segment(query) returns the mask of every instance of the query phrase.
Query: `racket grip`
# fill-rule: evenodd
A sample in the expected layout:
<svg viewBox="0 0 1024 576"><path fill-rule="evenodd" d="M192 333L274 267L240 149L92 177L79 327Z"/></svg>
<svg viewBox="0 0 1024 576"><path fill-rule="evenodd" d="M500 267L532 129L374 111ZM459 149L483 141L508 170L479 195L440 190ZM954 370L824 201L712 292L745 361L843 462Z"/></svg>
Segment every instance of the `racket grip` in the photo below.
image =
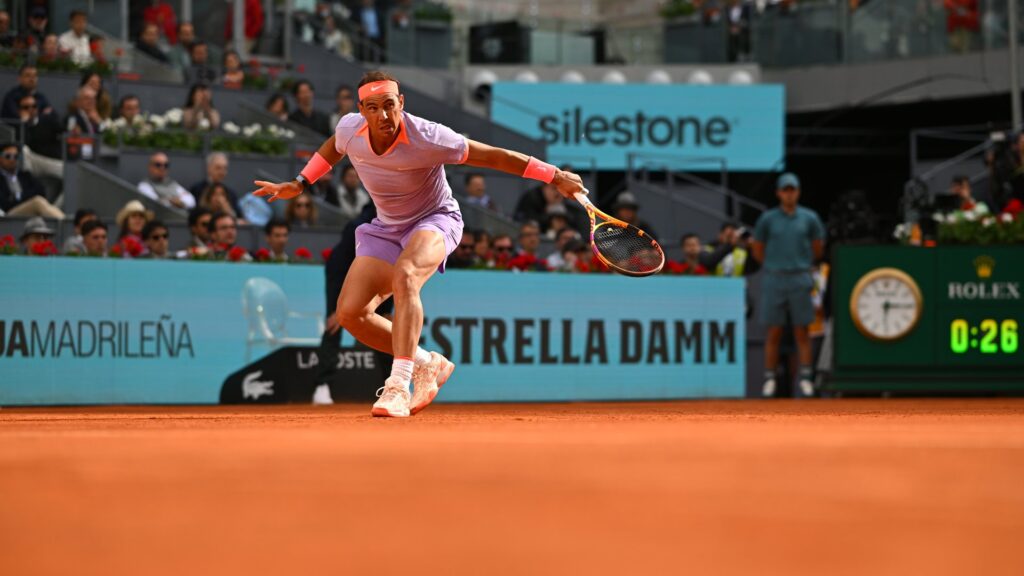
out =
<svg viewBox="0 0 1024 576"><path fill-rule="evenodd" d="M583 187L583 191L575 193L574 196L578 202L584 206L592 206L592 204L588 197L589 192L590 191Z"/></svg>

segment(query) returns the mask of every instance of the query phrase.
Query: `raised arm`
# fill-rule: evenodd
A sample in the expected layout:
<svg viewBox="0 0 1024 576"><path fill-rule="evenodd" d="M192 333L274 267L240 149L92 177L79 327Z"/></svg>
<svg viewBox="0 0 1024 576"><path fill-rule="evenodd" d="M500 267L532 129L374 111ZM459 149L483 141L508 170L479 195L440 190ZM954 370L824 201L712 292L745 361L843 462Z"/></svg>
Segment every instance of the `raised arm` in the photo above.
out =
<svg viewBox="0 0 1024 576"><path fill-rule="evenodd" d="M304 191L306 186L314 183L328 172L345 156L338 152L335 143L335 136L331 135L321 146L318 151L310 160L297 178L288 182L276 183L259 180L253 181L259 188L252 193L257 196L267 197L268 202L291 199L299 195Z"/></svg>
<svg viewBox="0 0 1024 576"><path fill-rule="evenodd" d="M583 190L583 185L581 177L574 173L561 170L556 167L521 153L514 151L496 147L472 140L467 140L469 147L468 155L465 164L476 167L487 168L538 180L554 184L561 194L567 198L572 198L574 194Z"/></svg>

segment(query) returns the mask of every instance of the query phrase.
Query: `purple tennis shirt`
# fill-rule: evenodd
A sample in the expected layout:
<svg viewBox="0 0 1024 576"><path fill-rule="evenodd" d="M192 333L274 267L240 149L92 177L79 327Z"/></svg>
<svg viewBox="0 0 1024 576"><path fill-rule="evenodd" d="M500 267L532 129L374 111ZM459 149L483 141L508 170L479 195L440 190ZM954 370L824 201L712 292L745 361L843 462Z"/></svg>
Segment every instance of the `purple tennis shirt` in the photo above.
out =
<svg viewBox="0 0 1024 576"><path fill-rule="evenodd" d="M368 124L360 114L350 113L341 118L336 127L336 149L349 157L367 191L377 207L377 218L384 224L396 226L409 225L431 214L439 212L459 212L459 206L446 179L444 164L463 164L468 156L469 148L467 139L446 126L403 112L403 119L398 136L392 146L380 156L371 148Z"/></svg>

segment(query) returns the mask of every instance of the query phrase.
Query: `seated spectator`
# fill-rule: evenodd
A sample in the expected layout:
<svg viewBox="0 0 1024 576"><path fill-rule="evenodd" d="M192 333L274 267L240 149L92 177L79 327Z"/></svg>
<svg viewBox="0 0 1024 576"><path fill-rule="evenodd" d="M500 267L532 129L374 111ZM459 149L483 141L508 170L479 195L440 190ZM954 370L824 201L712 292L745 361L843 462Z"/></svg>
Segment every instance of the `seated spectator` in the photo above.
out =
<svg viewBox="0 0 1024 576"><path fill-rule="evenodd" d="M97 219L93 219L83 224L82 229L82 234L84 249L82 253L84 256L104 258L108 255L108 229L106 225Z"/></svg>
<svg viewBox="0 0 1024 576"><path fill-rule="evenodd" d="M287 251L287 247L290 231L290 227L286 221L278 219L272 219L264 226L266 244L269 254L269 260L275 262L289 262L289 257Z"/></svg>
<svg viewBox="0 0 1024 576"><path fill-rule="evenodd" d="M225 52L223 59L223 74L220 82L226 87L238 89L242 88L245 77L245 73L238 53L233 50L229 50Z"/></svg>
<svg viewBox="0 0 1024 576"><path fill-rule="evenodd" d="M301 195L290 201L286 209L285 219L291 227L306 228L316 226L318 219L318 211L312 199L309 195Z"/></svg>
<svg viewBox="0 0 1024 576"><path fill-rule="evenodd" d="M324 48L336 53L340 56L348 60L353 60L353 47L350 38L338 28L333 16L328 13L323 22L322 40Z"/></svg>
<svg viewBox="0 0 1024 576"><path fill-rule="evenodd" d="M543 225L544 232L543 237L548 240L555 240L565 230L576 230L570 226L568 212L563 202L558 204L553 204L548 206Z"/></svg>
<svg viewBox="0 0 1024 576"><path fill-rule="evenodd" d="M10 22L11 23L10 14L5 10L0 10L0 48L5 48L10 49L13 45L15 36L11 30Z"/></svg>
<svg viewBox="0 0 1024 576"><path fill-rule="evenodd" d="M88 35L86 31L88 22L86 13L79 10L72 10L70 14L70 29L59 37L58 42L61 51L69 56L72 61L81 66L91 65L93 61Z"/></svg>
<svg viewBox="0 0 1024 576"><path fill-rule="evenodd" d="M485 264L493 260L493 256L491 248L492 240L491 236L486 230L480 229L474 232L475 243L474 248L474 253L479 261Z"/></svg>
<svg viewBox="0 0 1024 576"><path fill-rule="evenodd" d="M97 34L90 35L90 51L95 64L107 65L107 62L105 52L105 37Z"/></svg>
<svg viewBox="0 0 1024 576"><path fill-rule="evenodd" d="M485 178L482 173L471 172L466 175L464 181L465 185L466 201L468 204L477 206L500 213L500 210L496 203L487 195Z"/></svg>
<svg viewBox="0 0 1024 576"><path fill-rule="evenodd" d="M37 102L37 95L24 95L19 104L19 117L21 121L25 142L23 152L25 169L40 177L44 176L62 180L63 176L62 126L59 117L53 112L44 115L39 113Z"/></svg>
<svg viewBox="0 0 1024 576"><path fill-rule="evenodd" d="M69 113L65 123L66 131L73 135L98 136L102 131L102 119L97 109L97 99L95 90L87 86L83 86L78 89L76 98L69 106Z"/></svg>
<svg viewBox="0 0 1024 576"><path fill-rule="evenodd" d="M947 33L949 37L949 46L951 51L955 53L966 53L974 49L976 42L976 37L980 29L979 6L978 0L944 0L944 4L947 11Z"/></svg>
<svg viewBox="0 0 1024 576"><path fill-rule="evenodd" d="M540 258L538 251L541 241L540 226L535 222L530 221L525 223L520 227L519 238L520 251L508 263L510 268L526 271L526 270L547 271L548 267L546 260Z"/></svg>
<svg viewBox="0 0 1024 576"><path fill-rule="evenodd" d="M43 218L36 216L26 221L20 240L23 250L23 254L33 254L32 249L36 244L52 240L55 233L53 229L49 228Z"/></svg>
<svg viewBox="0 0 1024 576"><path fill-rule="evenodd" d="M83 237L82 228L85 223L98 219L95 210L83 208L76 211L73 222L74 224L74 233L71 237L67 238L63 246L62 253L67 254L81 254L85 252L85 246L83 242Z"/></svg>
<svg viewBox="0 0 1024 576"><path fill-rule="evenodd" d="M710 272L718 276L739 277L756 272L759 268L757 262L749 258L749 245L750 233L744 228L739 228L735 223L727 222L722 224L717 239L705 246L700 257L701 264Z"/></svg>
<svg viewBox="0 0 1024 576"><path fill-rule="evenodd" d="M47 35L48 19L47 9L43 6L36 5L29 13L28 26L28 32L27 32L29 47L33 52L38 53L41 46L42 46Z"/></svg>
<svg viewBox="0 0 1024 576"><path fill-rule="evenodd" d="M666 263L666 271L673 274L690 275L698 275L700 276L709 275L709 270L701 262L701 257L703 252L698 234L688 233L682 237L681 244L684 260L681 262L670 261Z"/></svg>
<svg viewBox="0 0 1024 576"><path fill-rule="evenodd" d="M161 151L151 155L147 168L148 172L147 178L138 183L138 191L145 196L157 201L166 206L185 209L195 208L196 201L192 194L169 176L170 163L167 155Z"/></svg>
<svg viewBox="0 0 1024 576"><path fill-rule="evenodd" d="M175 10L169 3L164 0L150 0L149 5L143 9L142 18L146 25L153 25L157 27L158 35L162 35L165 39L167 44L174 45L178 43L177 26L177 20Z"/></svg>
<svg viewBox="0 0 1024 576"><path fill-rule="evenodd" d="M503 269L507 268L509 263L515 255L515 248L511 236L504 234L499 234L494 236L490 250L489 258L486 262L488 268L496 268Z"/></svg>
<svg viewBox="0 0 1024 576"><path fill-rule="evenodd" d="M144 248L142 232L145 226L154 216L152 212L147 210L139 200L131 200L122 207L115 219L119 229L117 244L125 257L137 257L142 255Z"/></svg>
<svg viewBox="0 0 1024 576"><path fill-rule="evenodd" d="M219 112L215 109L212 99L212 92L206 84L196 84L191 87L183 112L183 126L186 130L209 129L218 129L221 121Z"/></svg>
<svg viewBox="0 0 1024 576"><path fill-rule="evenodd" d="M64 219L64 213L49 202L46 198L44 187L30 172L18 169L20 154L17 144L10 143L0 146L0 210L8 216L41 216L54 219Z"/></svg>
<svg viewBox="0 0 1024 576"><path fill-rule="evenodd" d="M446 264L446 268L455 269L464 269L477 267L479 262L474 252L475 244L475 237L473 232L464 229L460 242L452 253L447 259Z"/></svg>
<svg viewBox="0 0 1024 576"><path fill-rule="evenodd" d="M238 196L226 183L229 171L229 160L226 154L222 152L213 152L206 156L206 178L203 180L192 185L189 190L197 200L201 197L206 189L212 184L223 184L227 192L228 197L233 214L237 215L243 213L239 201Z"/></svg>
<svg viewBox="0 0 1024 576"><path fill-rule="evenodd" d="M191 56L191 49L196 40L193 24L189 22L183 22L178 26L177 33L177 38L178 42L172 46L168 53L168 58L173 66L181 70L186 70L190 69L192 65Z"/></svg>
<svg viewBox="0 0 1024 576"><path fill-rule="evenodd" d="M222 212L237 218L237 214L234 210L231 204L228 196L226 187L222 184L218 183L212 183L203 192L200 197L198 205L209 210L213 213Z"/></svg>
<svg viewBox="0 0 1024 576"><path fill-rule="evenodd" d="M216 70L209 64L209 52L207 44L200 40L198 40L192 44L190 55L190 66L186 72L186 82L192 84L200 84L209 85L214 83L218 77Z"/></svg>
<svg viewBox="0 0 1024 576"><path fill-rule="evenodd" d="M37 91L38 81L38 71L35 65L24 64L19 70L18 85L10 89L5 95L2 108L2 115L4 119L19 118L19 102L26 96L34 96L40 114L51 114L53 110L46 96Z"/></svg>
<svg viewBox="0 0 1024 576"><path fill-rule="evenodd" d="M128 126L135 126L144 122L144 118L141 113L141 101L137 96L130 94L122 97L118 105L118 117L124 119Z"/></svg>
<svg viewBox="0 0 1024 576"><path fill-rule="evenodd" d="M288 121L289 115L287 99L283 94L274 93L267 101L265 107L266 111L282 122Z"/></svg>
<svg viewBox="0 0 1024 576"><path fill-rule="evenodd" d="M170 59L164 52L159 45L159 29L156 24L146 23L143 27L135 46L136 50L157 61L166 64L170 64Z"/></svg>
<svg viewBox="0 0 1024 576"><path fill-rule="evenodd" d="M59 47L58 38L56 34L47 34L43 39L36 62L40 64L45 64L54 63L62 58Z"/></svg>
<svg viewBox="0 0 1024 576"><path fill-rule="evenodd" d="M584 210L575 201L569 202L564 198L553 184L544 184L538 187L527 191L520 197L515 210L514 219L519 222L533 221L538 222L545 222L549 206L561 204L565 206L571 227L583 233L588 232L589 220Z"/></svg>
<svg viewBox="0 0 1024 576"><path fill-rule="evenodd" d="M169 229L160 220L151 220L145 226L142 231L142 235L146 250L142 257L152 259L167 259L171 258L169 251Z"/></svg>
<svg viewBox="0 0 1024 576"><path fill-rule="evenodd" d="M967 176L961 175L957 175L952 178L951 189L951 193L960 198L960 210L968 211L972 210L984 212L990 212L989 207L984 201L973 198L970 180Z"/></svg>
<svg viewBox="0 0 1024 576"><path fill-rule="evenodd" d="M649 224L638 217L639 206L634 195L628 191L624 191L619 194L612 206L611 215L621 220L639 228L652 237L657 238L657 234Z"/></svg>
<svg viewBox="0 0 1024 576"><path fill-rule="evenodd" d="M191 248L206 247L211 241L209 232L212 213L209 209L200 206L192 210L189 214L188 223L191 235L188 246Z"/></svg>
<svg viewBox="0 0 1024 576"><path fill-rule="evenodd" d="M325 201L335 206L349 219L357 217L362 210L363 206L370 201L369 195L362 186L355 168L350 164L345 164L342 169L340 182L335 190L335 194L326 196Z"/></svg>
<svg viewBox="0 0 1024 576"><path fill-rule="evenodd" d="M300 80L294 85L293 94L296 101L296 109L289 115L289 120L316 132L328 136L333 133L333 127L329 125L329 117L324 113L314 109L314 92L312 84L306 80Z"/></svg>
<svg viewBox="0 0 1024 576"><path fill-rule="evenodd" d="M97 73L93 71L86 71L83 75L80 82L80 87L87 86L92 89L96 94L96 107L97 113L102 120L111 119L112 107L111 95L104 89L102 77Z"/></svg>
<svg viewBox="0 0 1024 576"><path fill-rule="evenodd" d="M555 251L547 257L548 265L552 270L563 271L573 271L573 263L571 263L564 258L564 250L566 245L573 241L581 240L581 235L574 229L566 227L561 230L555 238Z"/></svg>
<svg viewBox="0 0 1024 576"><path fill-rule="evenodd" d="M244 249L240 251L235 250L237 238L237 219L232 215L225 212L215 212L210 220L209 231L211 240L209 248L214 259L228 259L232 257L232 253L240 253L238 259L244 261L252 261L252 257Z"/></svg>
<svg viewBox="0 0 1024 576"><path fill-rule="evenodd" d="M329 125L335 128L342 117L350 113L357 113L356 109L353 89L347 85L340 85L336 91L336 110L331 114Z"/></svg>

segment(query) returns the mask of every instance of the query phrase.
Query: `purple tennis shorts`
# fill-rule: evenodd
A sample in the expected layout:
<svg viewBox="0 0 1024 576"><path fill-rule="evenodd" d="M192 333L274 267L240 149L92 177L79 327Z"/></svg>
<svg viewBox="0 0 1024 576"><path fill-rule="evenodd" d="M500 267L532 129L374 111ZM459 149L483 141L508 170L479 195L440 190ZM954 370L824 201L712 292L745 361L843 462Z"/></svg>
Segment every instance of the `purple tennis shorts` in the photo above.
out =
<svg viewBox="0 0 1024 576"><path fill-rule="evenodd" d="M369 256L394 264L416 230L433 230L439 232L445 241L446 257L452 253L461 240L464 225L460 212L436 212L407 225L388 225L375 218L370 222L360 225L356 230L356 256ZM439 265L439 272L444 273L446 260Z"/></svg>

